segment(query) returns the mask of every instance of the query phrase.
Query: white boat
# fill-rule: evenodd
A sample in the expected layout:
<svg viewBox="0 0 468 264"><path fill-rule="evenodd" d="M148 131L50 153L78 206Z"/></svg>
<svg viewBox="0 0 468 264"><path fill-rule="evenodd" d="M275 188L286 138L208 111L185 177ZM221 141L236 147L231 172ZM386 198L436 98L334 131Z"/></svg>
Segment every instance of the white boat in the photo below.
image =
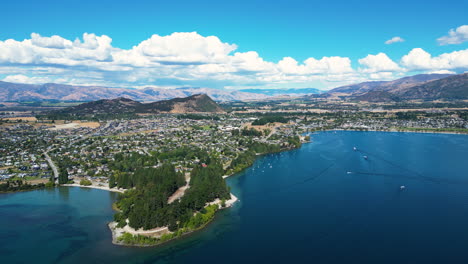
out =
<svg viewBox="0 0 468 264"><path fill-rule="evenodd" d="M363 156L363 158L367 160L368 158L368 156Z"/></svg>
<svg viewBox="0 0 468 264"><path fill-rule="evenodd" d="M400 190L404 190L406 188L403 184L401 187L400 185Z"/></svg>
<svg viewBox="0 0 468 264"><path fill-rule="evenodd" d="M354 149L352 150L357 151L357 148L355 147L352 148Z"/></svg>

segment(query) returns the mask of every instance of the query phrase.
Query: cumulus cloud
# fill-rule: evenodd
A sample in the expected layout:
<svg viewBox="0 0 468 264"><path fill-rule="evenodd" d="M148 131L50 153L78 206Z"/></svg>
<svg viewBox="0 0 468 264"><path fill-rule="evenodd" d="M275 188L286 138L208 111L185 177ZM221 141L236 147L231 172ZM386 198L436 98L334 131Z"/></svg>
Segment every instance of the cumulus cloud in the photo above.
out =
<svg viewBox="0 0 468 264"><path fill-rule="evenodd" d="M438 56L434 57L432 55L420 48L415 48L406 55L401 58L401 63L410 70L447 70L464 69L468 69L468 49L464 50L456 51L449 53L445 53Z"/></svg>
<svg viewBox="0 0 468 264"><path fill-rule="evenodd" d="M0 42L0 73L5 81L29 83L54 82L83 85L87 84L118 87L144 87L149 85L161 87L200 86L216 88L264 86L281 87L314 87L318 83L327 87L375 79L391 78L404 72L416 70L423 71L457 70L466 68L466 50L444 54L434 57L421 49L415 49L401 59L400 66L384 53L370 54L359 60L359 69L353 69L350 57L328 56L317 58L310 57L300 61L287 56L276 62L268 61L255 51L238 51L236 44L224 42L215 36L203 36L195 32L177 32L166 36L154 35L128 49L115 48L109 36L84 33L81 38L71 40L58 36L42 36L36 33L31 34L31 38L20 41L9 39Z"/></svg>
<svg viewBox="0 0 468 264"><path fill-rule="evenodd" d="M45 77L30 77L20 74L16 74L18 75L9 75L2 79L2 81L9 82L19 83L34 84L41 83L45 83L49 81L49 79Z"/></svg>
<svg viewBox="0 0 468 264"><path fill-rule="evenodd" d="M353 70L351 67L351 61L349 58L345 57L331 56L333 57L324 57L319 60L312 58L310 58L304 61L305 65L312 73L321 74L339 74L352 72Z"/></svg>
<svg viewBox="0 0 468 264"><path fill-rule="evenodd" d="M376 55L369 55L364 58L358 60L359 64L360 64L365 67L361 71L368 73L384 72L388 72L401 71L402 69L384 53L379 53Z"/></svg>
<svg viewBox="0 0 468 264"><path fill-rule="evenodd" d="M48 48L63 49L72 47L73 43L69 40L68 40L56 35L54 35L50 37L43 37L40 35L36 33L32 33L31 36L31 41L32 45L34 45L38 47Z"/></svg>
<svg viewBox="0 0 468 264"><path fill-rule="evenodd" d="M395 78L393 72L376 72L378 73L373 73L369 74L369 78L373 80L390 80Z"/></svg>
<svg viewBox="0 0 468 264"><path fill-rule="evenodd" d="M295 75L303 75L324 74L328 74L332 75L348 73L353 71L351 64L351 60L346 57L338 57L324 57L320 59L310 58L306 59L303 64L299 64L296 60L290 57L286 57L279 61L277 65L280 72L284 74Z"/></svg>
<svg viewBox="0 0 468 264"><path fill-rule="evenodd" d="M77 80L83 77L94 83L100 79L111 80L116 83L121 82L137 86L147 84L158 84L175 85L207 83L215 81L224 82L228 85L236 84L241 85L272 82L282 83L291 82L304 82L317 79L317 74L326 79L350 78L344 75L354 72L349 58L334 56L317 58L309 58L300 63L290 57L285 57L277 63L266 61L256 51L237 52L237 45L223 42L217 36L202 36L195 32L177 32L166 36L154 35L129 49L120 49L112 46L112 39L105 35L100 36L90 33L83 34L82 38L71 41L56 35L49 37L42 36L36 33L31 33L31 38L21 41L10 39L0 42L0 65L9 69L6 73L16 73L10 69L18 65L18 74L57 76L65 74L72 74L70 80ZM54 73L54 68L63 72Z"/></svg>
<svg viewBox="0 0 468 264"><path fill-rule="evenodd" d="M390 44L401 42L402 42L406 41L402 38L398 36L396 36L392 38L386 41L385 40L385 44L389 45Z"/></svg>
<svg viewBox="0 0 468 264"><path fill-rule="evenodd" d="M437 71L430 71L427 73L432 74L456 74L456 72L447 70L439 70Z"/></svg>
<svg viewBox="0 0 468 264"><path fill-rule="evenodd" d="M32 33L31 38L22 41L18 41L11 39L0 41L0 64L37 64L35 65L52 64L71 66L83 65L86 66L97 66L98 62L112 61L111 54L117 50L111 46L111 38L107 36L97 36L93 34L84 33L82 42L78 39L72 42L58 36L47 37L43 37L38 34Z"/></svg>
<svg viewBox="0 0 468 264"><path fill-rule="evenodd" d="M450 29L450 30L447 36L444 36L437 39L437 40L440 45L459 44L468 41L468 25L463 25L455 29Z"/></svg>

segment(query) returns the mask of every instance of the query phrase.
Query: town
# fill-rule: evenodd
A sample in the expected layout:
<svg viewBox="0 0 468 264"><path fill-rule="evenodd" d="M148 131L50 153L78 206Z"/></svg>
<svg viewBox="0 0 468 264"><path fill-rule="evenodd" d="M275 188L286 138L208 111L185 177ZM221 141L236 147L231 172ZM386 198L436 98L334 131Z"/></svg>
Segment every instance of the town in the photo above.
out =
<svg viewBox="0 0 468 264"><path fill-rule="evenodd" d="M51 179L58 184L59 174L65 174L68 183L84 183L108 188L110 177L118 177L119 169L112 166L117 154L148 156L156 158L142 165L156 167L168 160L182 173L190 172L194 165L200 164L200 157L185 155L192 150L201 151L221 161L226 175L240 170L231 166L234 160L250 149L256 154L267 153L264 147L258 150L259 146L277 146L274 151L297 147L297 139L301 142L306 142L306 132L337 129L354 130L403 131L467 133L468 129L468 116L467 111L437 109L429 111L396 112L354 111L328 111L321 113L279 112L212 114L188 114L184 115L166 114L147 116L134 119L104 120L97 122L63 121L46 122L24 118L2 119L0 129L2 136L0 140L0 181L23 180L31 184L46 183Z"/></svg>

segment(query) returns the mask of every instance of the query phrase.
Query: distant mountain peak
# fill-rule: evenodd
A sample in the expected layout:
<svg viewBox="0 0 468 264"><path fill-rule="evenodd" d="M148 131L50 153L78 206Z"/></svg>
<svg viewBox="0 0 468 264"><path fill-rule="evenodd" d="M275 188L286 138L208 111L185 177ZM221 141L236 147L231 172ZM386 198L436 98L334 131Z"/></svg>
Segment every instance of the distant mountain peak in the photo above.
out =
<svg viewBox="0 0 468 264"><path fill-rule="evenodd" d="M405 90L418 85L452 76L451 74L419 74L412 76L408 76L398 79L390 81L375 81L365 82L338 87L331 90L326 93L326 96L332 97L335 96L354 98L361 100L378 100L379 96L385 101L397 98L398 91Z"/></svg>
<svg viewBox="0 0 468 264"><path fill-rule="evenodd" d="M151 113L155 114L160 113L224 113L224 110L206 94L198 94L187 97L165 100L149 103L141 103L128 98L122 97L111 99L104 99L88 102L75 106L51 112L46 115L57 116L63 117L66 116L106 116L145 113Z"/></svg>
<svg viewBox="0 0 468 264"><path fill-rule="evenodd" d="M385 89L377 89L375 88L359 95L355 95L354 99L362 101L378 102L389 101L399 101L420 99L427 100L437 100L441 99L450 100L455 100L468 99L468 73L456 75L449 75L444 78L433 79L433 80L416 83L411 83L411 85L400 86L398 85L385 87ZM428 79L423 76L419 75L417 76L412 76L414 80L421 77L423 81Z"/></svg>

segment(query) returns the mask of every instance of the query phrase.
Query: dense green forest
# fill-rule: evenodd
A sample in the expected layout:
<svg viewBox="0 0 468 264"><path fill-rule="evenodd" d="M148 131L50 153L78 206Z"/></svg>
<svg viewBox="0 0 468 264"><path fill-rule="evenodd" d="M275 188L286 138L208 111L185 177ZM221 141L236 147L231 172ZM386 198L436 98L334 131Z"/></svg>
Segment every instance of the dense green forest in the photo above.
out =
<svg viewBox="0 0 468 264"><path fill-rule="evenodd" d="M42 183L36 185L32 185L28 183L21 180L17 180L13 181L7 181L4 183L0 184L0 193L3 192L8 192L25 191L39 189L46 187L46 185Z"/></svg>
<svg viewBox="0 0 468 264"><path fill-rule="evenodd" d="M189 219L184 226L180 228L176 231L172 233L164 234L159 238L143 236L144 235L133 235L129 233L124 233L120 238L119 236L118 241L126 245L154 245L179 237L184 234L201 228L211 221L214 217L217 210L219 209L217 205L211 205L204 208L198 212Z"/></svg>
<svg viewBox="0 0 468 264"><path fill-rule="evenodd" d="M255 161L256 155L254 152L250 151L246 151L246 152L241 153L231 162L230 169L232 173L236 173L241 171L246 168L250 167L253 163Z"/></svg>
<svg viewBox="0 0 468 264"><path fill-rule="evenodd" d="M149 229L168 225L171 231L188 226L195 212L202 210L207 203L217 199L230 199L230 193L222 176L224 171L219 163L215 162L205 167L197 166L191 171L190 187L186 192L182 199L169 204L167 202L170 195L174 193L179 187L185 184L184 178L182 174L176 172L173 165L165 164L158 168L151 168L137 169L133 175L123 174L116 179L116 185L125 188L137 187L127 191L119 196L117 203L120 212L113 217L122 227L126 224L125 220L128 219L130 226L136 229L140 228Z"/></svg>
<svg viewBox="0 0 468 264"><path fill-rule="evenodd" d="M133 171L137 168L148 166L156 165L158 160L156 156L150 156L141 154L134 152L128 154L122 153L118 153L114 155L114 161L109 162L108 166L113 170L124 172L128 172Z"/></svg>
<svg viewBox="0 0 468 264"><path fill-rule="evenodd" d="M59 172L58 179L58 183L61 184L65 184L70 183L69 176L67 169L73 166L78 165L78 163L73 161L67 156L62 156L57 159L58 174ZM55 182L55 178L54 180L52 180L53 174L51 177L51 181Z"/></svg>
<svg viewBox="0 0 468 264"><path fill-rule="evenodd" d="M262 132L257 130L253 128L247 129L248 128L244 128L241 132L242 137L243 136L246 136L261 137L263 133Z"/></svg>
<svg viewBox="0 0 468 264"><path fill-rule="evenodd" d="M245 152L239 154L231 163L227 173L230 174L239 172L246 168L251 167L254 162L256 158L256 154L263 154L281 152L281 146L275 144L271 144L259 142L250 142L246 144L249 150Z"/></svg>
<svg viewBox="0 0 468 264"><path fill-rule="evenodd" d="M265 125L265 124L278 122L281 123L287 123L289 120L283 116L278 115L276 116L272 116L260 117L262 118L255 120L256 121L252 122L252 125Z"/></svg>
<svg viewBox="0 0 468 264"><path fill-rule="evenodd" d="M182 160L191 160L197 158L203 163L207 164L210 163L211 158L207 152L195 147L191 146L183 146L176 149L163 151L159 152L152 152L152 156L141 154L135 152L127 153L118 153L114 156L114 160L109 162L109 168L116 171L123 172L132 172L136 170L136 168L152 166L158 164L158 161L163 161L168 162Z"/></svg>
<svg viewBox="0 0 468 264"><path fill-rule="evenodd" d="M302 144L300 140L299 136L292 136L294 137L289 137L288 139L288 143L294 147L295 148L299 148Z"/></svg>

